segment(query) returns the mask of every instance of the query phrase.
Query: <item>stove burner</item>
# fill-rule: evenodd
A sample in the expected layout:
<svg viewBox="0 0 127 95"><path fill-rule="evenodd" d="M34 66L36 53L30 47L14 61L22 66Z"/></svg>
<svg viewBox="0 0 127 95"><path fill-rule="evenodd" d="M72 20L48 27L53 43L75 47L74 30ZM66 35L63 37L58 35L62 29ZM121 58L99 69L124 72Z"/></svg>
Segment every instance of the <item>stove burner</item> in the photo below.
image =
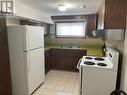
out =
<svg viewBox="0 0 127 95"><path fill-rule="evenodd" d="M89 65L95 65L95 63L90 61L85 61L84 64Z"/></svg>
<svg viewBox="0 0 127 95"><path fill-rule="evenodd" d="M94 59L91 57L84 57L87 59Z"/></svg>
<svg viewBox="0 0 127 95"><path fill-rule="evenodd" d="M93 58L98 61L102 61L106 59L101 58L97 57L99 58Z"/></svg>
<svg viewBox="0 0 127 95"><path fill-rule="evenodd" d="M103 63L99 63L96 65L101 66L107 66L107 64Z"/></svg>

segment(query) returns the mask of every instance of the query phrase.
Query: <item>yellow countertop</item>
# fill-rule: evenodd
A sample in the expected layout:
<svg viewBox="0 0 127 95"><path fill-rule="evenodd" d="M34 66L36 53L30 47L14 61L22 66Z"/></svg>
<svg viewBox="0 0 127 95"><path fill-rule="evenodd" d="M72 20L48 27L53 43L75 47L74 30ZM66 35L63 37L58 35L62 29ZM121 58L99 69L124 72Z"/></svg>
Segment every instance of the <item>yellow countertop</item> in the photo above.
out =
<svg viewBox="0 0 127 95"><path fill-rule="evenodd" d="M102 56L101 46L78 46L81 48L62 48L61 45L46 45L45 47L45 51L51 49L52 48L65 49L70 49L83 50L87 50L87 55L90 56Z"/></svg>

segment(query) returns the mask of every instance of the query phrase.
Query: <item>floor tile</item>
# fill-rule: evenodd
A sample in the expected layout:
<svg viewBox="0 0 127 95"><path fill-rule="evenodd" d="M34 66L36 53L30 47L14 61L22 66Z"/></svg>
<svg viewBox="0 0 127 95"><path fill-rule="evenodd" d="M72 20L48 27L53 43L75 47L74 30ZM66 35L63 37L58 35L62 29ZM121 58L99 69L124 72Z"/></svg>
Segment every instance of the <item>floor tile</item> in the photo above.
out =
<svg viewBox="0 0 127 95"><path fill-rule="evenodd" d="M50 70L46 75L46 79L42 86L32 95L79 95L79 74L76 72L64 71L54 70Z"/></svg>

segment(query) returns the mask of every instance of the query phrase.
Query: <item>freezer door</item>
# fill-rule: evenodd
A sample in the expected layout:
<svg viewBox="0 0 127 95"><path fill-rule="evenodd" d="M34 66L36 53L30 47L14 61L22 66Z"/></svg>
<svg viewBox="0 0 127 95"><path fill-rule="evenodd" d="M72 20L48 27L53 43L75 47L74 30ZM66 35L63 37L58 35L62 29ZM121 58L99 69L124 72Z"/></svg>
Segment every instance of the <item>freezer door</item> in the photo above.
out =
<svg viewBox="0 0 127 95"><path fill-rule="evenodd" d="M39 48L44 46L44 31L43 27L29 26L25 26L24 37L24 48L25 50L23 51L27 51Z"/></svg>
<svg viewBox="0 0 127 95"><path fill-rule="evenodd" d="M28 85L29 95L40 85L42 84L40 83L43 83L45 78L44 71L44 50L45 49L42 48L38 49L27 52L27 67L26 65L28 73L27 75L28 79Z"/></svg>

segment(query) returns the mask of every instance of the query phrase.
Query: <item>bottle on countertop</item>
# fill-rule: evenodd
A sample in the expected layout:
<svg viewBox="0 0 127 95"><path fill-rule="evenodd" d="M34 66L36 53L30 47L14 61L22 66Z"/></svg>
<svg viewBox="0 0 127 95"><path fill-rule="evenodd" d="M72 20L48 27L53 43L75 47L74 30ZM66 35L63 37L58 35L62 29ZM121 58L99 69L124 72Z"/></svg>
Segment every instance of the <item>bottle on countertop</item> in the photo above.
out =
<svg viewBox="0 0 127 95"><path fill-rule="evenodd" d="M105 56L106 56L106 43L104 43L104 45L102 47L102 55Z"/></svg>

